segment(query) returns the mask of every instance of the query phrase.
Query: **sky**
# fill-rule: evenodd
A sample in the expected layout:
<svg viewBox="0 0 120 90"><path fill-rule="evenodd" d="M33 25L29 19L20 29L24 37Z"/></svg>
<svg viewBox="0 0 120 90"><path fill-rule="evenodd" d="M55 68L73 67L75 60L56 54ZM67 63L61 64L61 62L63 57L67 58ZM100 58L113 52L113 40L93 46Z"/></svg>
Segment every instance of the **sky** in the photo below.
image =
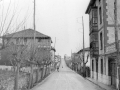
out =
<svg viewBox="0 0 120 90"><path fill-rule="evenodd" d="M85 47L89 47L89 16L85 14L85 12L90 1L91 0L36 0L36 30L42 33L51 37L53 42L52 45L53 47L55 44L56 54L58 54L64 56L64 54L66 54L70 57L71 53L79 51L83 46L83 35L82 18L83 15L84 24L85 40ZM16 8L15 19L11 22L14 22L9 31L7 32L14 32L21 22L23 21L25 22L21 25L20 26L19 30L31 28L33 28L33 9L34 1L32 0L3 0L0 3L0 9L3 9L0 11L0 15L4 17L5 18L4 12L5 14L9 5L10 3L10 5L9 10L8 9L9 13L8 17L6 20L6 24L10 25L9 24L10 19L11 17L9 16L13 16L13 14ZM56 44L55 41L55 37L56 39ZM10 1L11 1L11 5L10 2ZM12 29L15 28L14 30ZM2 20L1 18L0 20ZM8 23L7 21L8 19Z"/></svg>

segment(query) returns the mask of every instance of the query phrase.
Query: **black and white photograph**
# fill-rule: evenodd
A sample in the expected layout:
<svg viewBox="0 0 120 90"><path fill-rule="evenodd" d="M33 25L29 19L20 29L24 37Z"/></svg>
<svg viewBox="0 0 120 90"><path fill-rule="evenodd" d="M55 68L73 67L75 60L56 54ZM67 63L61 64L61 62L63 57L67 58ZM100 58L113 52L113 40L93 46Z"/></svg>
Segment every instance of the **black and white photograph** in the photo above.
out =
<svg viewBox="0 0 120 90"><path fill-rule="evenodd" d="M0 0L0 90L120 90L120 0Z"/></svg>

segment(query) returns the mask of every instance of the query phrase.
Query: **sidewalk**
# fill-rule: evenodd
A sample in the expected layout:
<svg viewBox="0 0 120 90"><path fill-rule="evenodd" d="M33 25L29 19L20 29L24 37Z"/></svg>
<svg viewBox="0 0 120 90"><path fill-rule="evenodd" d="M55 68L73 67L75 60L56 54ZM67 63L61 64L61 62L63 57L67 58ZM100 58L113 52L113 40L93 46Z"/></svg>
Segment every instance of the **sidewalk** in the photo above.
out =
<svg viewBox="0 0 120 90"><path fill-rule="evenodd" d="M116 89L111 86L106 85L93 79L92 78L88 78L88 76L86 79L95 84L104 90L118 90Z"/></svg>

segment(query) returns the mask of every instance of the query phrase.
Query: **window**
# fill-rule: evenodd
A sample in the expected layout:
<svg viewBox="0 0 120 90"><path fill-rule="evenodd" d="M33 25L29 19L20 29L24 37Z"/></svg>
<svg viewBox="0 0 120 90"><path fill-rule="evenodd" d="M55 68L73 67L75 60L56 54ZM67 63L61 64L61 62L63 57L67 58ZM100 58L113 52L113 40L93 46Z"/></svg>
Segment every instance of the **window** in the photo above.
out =
<svg viewBox="0 0 120 90"><path fill-rule="evenodd" d="M94 71L94 60L92 60L92 71Z"/></svg>
<svg viewBox="0 0 120 90"><path fill-rule="evenodd" d="M26 43L27 42L27 38L24 38L24 42Z"/></svg>
<svg viewBox="0 0 120 90"><path fill-rule="evenodd" d="M101 74L103 74L103 59L101 59Z"/></svg>
<svg viewBox="0 0 120 90"><path fill-rule="evenodd" d="M98 59L96 59L96 71L98 74Z"/></svg>
<svg viewBox="0 0 120 90"><path fill-rule="evenodd" d="M102 24L102 15L101 6L99 9L99 12L100 24Z"/></svg>
<svg viewBox="0 0 120 90"><path fill-rule="evenodd" d="M103 47L103 35L101 31L100 33L100 48L102 51Z"/></svg>
<svg viewBox="0 0 120 90"><path fill-rule="evenodd" d="M19 38L16 39L16 44L19 44Z"/></svg>
<svg viewBox="0 0 120 90"><path fill-rule="evenodd" d="M42 41L40 40L42 39L38 38L38 42Z"/></svg>

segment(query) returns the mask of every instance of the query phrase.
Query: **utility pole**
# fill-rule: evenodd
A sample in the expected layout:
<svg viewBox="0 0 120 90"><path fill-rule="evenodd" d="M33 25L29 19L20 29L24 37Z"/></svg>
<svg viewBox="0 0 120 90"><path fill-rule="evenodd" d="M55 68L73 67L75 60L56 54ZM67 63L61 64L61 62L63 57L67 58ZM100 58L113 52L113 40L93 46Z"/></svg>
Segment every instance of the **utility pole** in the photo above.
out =
<svg viewBox="0 0 120 90"><path fill-rule="evenodd" d="M36 31L36 26L35 23L36 25L35 20L36 8L35 4L36 6L36 0L34 0L34 12L33 19L34 23L33 21L34 29L34 45L35 43ZM34 50L35 52L35 48L34 46Z"/></svg>
<svg viewBox="0 0 120 90"><path fill-rule="evenodd" d="M35 47L36 49L35 44L36 31L35 20L35 6L36 4L35 0L34 1L34 7L33 20L33 25L34 31L33 42L31 50L32 48L32 62L34 62L35 54L34 56L35 52ZM31 63L31 68L30 79L29 83L30 82L28 89L29 87L29 89L33 87L33 63Z"/></svg>
<svg viewBox="0 0 120 90"><path fill-rule="evenodd" d="M83 75L85 78L85 63L84 56L85 56L84 53L85 55L84 46L84 22L83 17L82 15L82 20L83 32Z"/></svg>
<svg viewBox="0 0 120 90"><path fill-rule="evenodd" d="M119 65L120 67L120 63L119 59L120 61L119 50L119 46L118 33L118 24L117 11L117 0L115 0L114 3L114 15L115 29L115 41L116 49L117 55L116 53L117 59L116 63L117 65L117 75L118 79L120 82L119 78L120 79L119 75L120 71L119 68L120 70ZM118 83L118 90L120 90L120 83L119 81Z"/></svg>
<svg viewBox="0 0 120 90"><path fill-rule="evenodd" d="M55 49L56 41L56 36L55 39L54 47Z"/></svg>

